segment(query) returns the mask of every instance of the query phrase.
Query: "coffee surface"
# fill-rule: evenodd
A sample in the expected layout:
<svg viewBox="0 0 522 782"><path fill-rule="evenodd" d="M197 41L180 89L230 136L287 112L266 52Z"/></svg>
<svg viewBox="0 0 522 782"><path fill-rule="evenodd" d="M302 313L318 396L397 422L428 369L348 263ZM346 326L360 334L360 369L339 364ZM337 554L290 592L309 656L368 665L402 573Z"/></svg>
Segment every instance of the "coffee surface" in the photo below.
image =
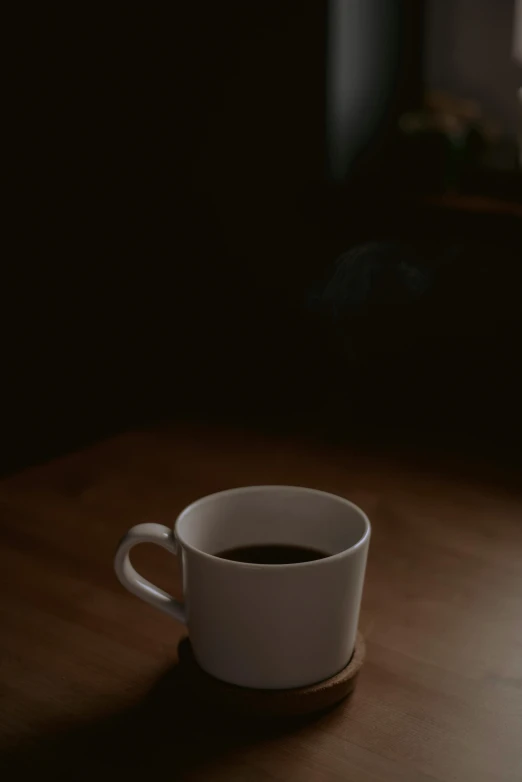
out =
<svg viewBox="0 0 522 782"><path fill-rule="evenodd" d="M319 550L308 547L296 545L274 544L264 544L260 545L255 545L236 547L219 552L216 556L228 560L245 563L275 565L293 564L316 561L325 558L329 555Z"/></svg>

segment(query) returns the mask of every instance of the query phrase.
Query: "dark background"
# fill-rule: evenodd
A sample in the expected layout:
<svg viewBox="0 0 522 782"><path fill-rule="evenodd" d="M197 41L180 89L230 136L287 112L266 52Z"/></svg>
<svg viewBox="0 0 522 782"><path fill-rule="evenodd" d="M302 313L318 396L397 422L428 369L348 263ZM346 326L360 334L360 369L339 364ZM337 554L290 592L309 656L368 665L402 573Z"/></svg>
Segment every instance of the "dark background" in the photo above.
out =
<svg viewBox="0 0 522 782"><path fill-rule="evenodd" d="M406 155L396 135L397 117L422 101L427 20L423 3L398 3L390 26L395 32L387 94L377 96L379 121L354 156L345 175L336 178L328 168L327 87L328 4L288 1L283 3L191 3L171 11L63 10L55 15L45 9L20 21L13 33L16 51L12 64L15 181L12 192L15 240L5 259L3 353L4 357L3 470L9 470L62 452L124 428L170 420L227 421L235 424L297 429L324 436L391 444L421 443L482 452L491 459L510 458L519 451L521 221L512 210L455 210L419 191L415 156ZM337 255L362 242L401 241L424 267L438 272L423 302L404 301L386 278L364 314L339 326L308 308L309 292L327 279Z"/></svg>

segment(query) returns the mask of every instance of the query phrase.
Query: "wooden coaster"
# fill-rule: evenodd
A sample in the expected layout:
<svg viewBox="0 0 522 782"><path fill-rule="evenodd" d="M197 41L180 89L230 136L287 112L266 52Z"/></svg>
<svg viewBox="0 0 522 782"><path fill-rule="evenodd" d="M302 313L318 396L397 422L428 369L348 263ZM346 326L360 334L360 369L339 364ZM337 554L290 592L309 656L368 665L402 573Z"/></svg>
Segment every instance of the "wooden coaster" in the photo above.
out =
<svg viewBox="0 0 522 782"><path fill-rule="evenodd" d="M178 653L180 666L188 678L187 683L197 696L209 702L223 710L263 717L295 717L304 716L330 708L348 696L353 690L365 656L365 646L363 636L358 632L354 652L350 661L340 672L326 680L304 687L282 690L266 690L246 688L226 683L204 672L195 660L189 638L185 637L179 642Z"/></svg>

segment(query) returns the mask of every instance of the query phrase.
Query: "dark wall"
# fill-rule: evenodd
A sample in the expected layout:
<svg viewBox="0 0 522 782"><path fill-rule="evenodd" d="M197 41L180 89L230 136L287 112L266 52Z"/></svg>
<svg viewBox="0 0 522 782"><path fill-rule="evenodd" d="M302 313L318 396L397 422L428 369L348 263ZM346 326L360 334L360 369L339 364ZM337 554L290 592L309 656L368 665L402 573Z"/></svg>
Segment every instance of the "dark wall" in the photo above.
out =
<svg viewBox="0 0 522 782"><path fill-rule="evenodd" d="M227 404L257 377L262 341L264 361L270 356L273 316L299 268L299 254L310 248L295 196L305 180L316 180L321 165L323 26L324 12L315 5L295 2L252 4L202 2L168 12L68 10L56 15L45 10L20 22L17 38L15 135L16 177L16 243L6 262L5 297L12 336L4 338L9 371L7 428L12 446L38 448L53 437L84 435L149 417L153 419L194 406Z"/></svg>
<svg viewBox="0 0 522 782"><path fill-rule="evenodd" d="M515 1L510 0L429 0L426 4L426 32L425 75L428 86L433 89L446 90L462 98L478 101L489 119L497 122L504 133L513 135L518 131L520 122L517 95L522 76L522 68L514 58L514 33Z"/></svg>
<svg viewBox="0 0 522 782"><path fill-rule="evenodd" d="M424 334L440 327L436 316L424 330L386 307L374 320L357 322L359 333L392 334L394 322L417 336L392 366L380 349L364 351L361 364L347 364L335 328L306 310L308 291L325 276L336 255L357 243L395 238L411 242L432 258L446 245L476 237L482 221L458 226L396 197L394 182L381 179L388 153L383 141L339 191L325 184L325 4L294 2L198 3L168 12L67 12L54 16L45 11L22 21L17 34L15 141L16 184L13 188L15 242L6 255L3 291L5 322L2 334L6 378L2 428L6 468L43 458L124 427L171 418L222 418L273 425L329 428L352 435L354 422L380 433L386 422L401 425L411 408L408 389L414 384L418 414L413 426L449 419L436 399L426 403L432 377L443 377L445 347L425 348ZM384 406L378 401L389 370L400 382ZM497 257L496 239L502 227L484 227ZM487 308L485 286L474 298L474 309ZM444 294L430 304L432 314L444 311ZM420 352L428 369L416 369ZM477 347L477 373L484 357ZM468 296L461 274L462 302ZM477 396L477 417L484 407Z"/></svg>

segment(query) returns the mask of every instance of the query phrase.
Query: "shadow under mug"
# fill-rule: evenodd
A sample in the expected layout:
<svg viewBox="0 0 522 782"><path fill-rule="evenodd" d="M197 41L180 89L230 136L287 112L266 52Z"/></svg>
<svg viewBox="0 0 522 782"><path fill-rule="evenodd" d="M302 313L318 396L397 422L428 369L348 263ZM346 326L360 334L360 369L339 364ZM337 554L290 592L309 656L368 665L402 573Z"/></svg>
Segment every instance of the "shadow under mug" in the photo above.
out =
<svg viewBox="0 0 522 782"><path fill-rule="evenodd" d="M140 524L129 530L120 543L115 558L115 570L120 581L129 591L187 625L195 658L206 672L228 683L251 688L283 689L301 687L327 679L342 669L348 662L354 649L370 534L370 523L364 512L346 499L329 493L306 488L285 486L253 486L225 491L205 497L188 506L179 516L173 530L160 524L150 523ZM143 542L153 542L182 557L184 603L180 603L137 573L130 562L129 553L133 546ZM328 556L313 561L288 564L254 564L223 559L215 554L237 547L274 544L295 545L318 549Z"/></svg>

